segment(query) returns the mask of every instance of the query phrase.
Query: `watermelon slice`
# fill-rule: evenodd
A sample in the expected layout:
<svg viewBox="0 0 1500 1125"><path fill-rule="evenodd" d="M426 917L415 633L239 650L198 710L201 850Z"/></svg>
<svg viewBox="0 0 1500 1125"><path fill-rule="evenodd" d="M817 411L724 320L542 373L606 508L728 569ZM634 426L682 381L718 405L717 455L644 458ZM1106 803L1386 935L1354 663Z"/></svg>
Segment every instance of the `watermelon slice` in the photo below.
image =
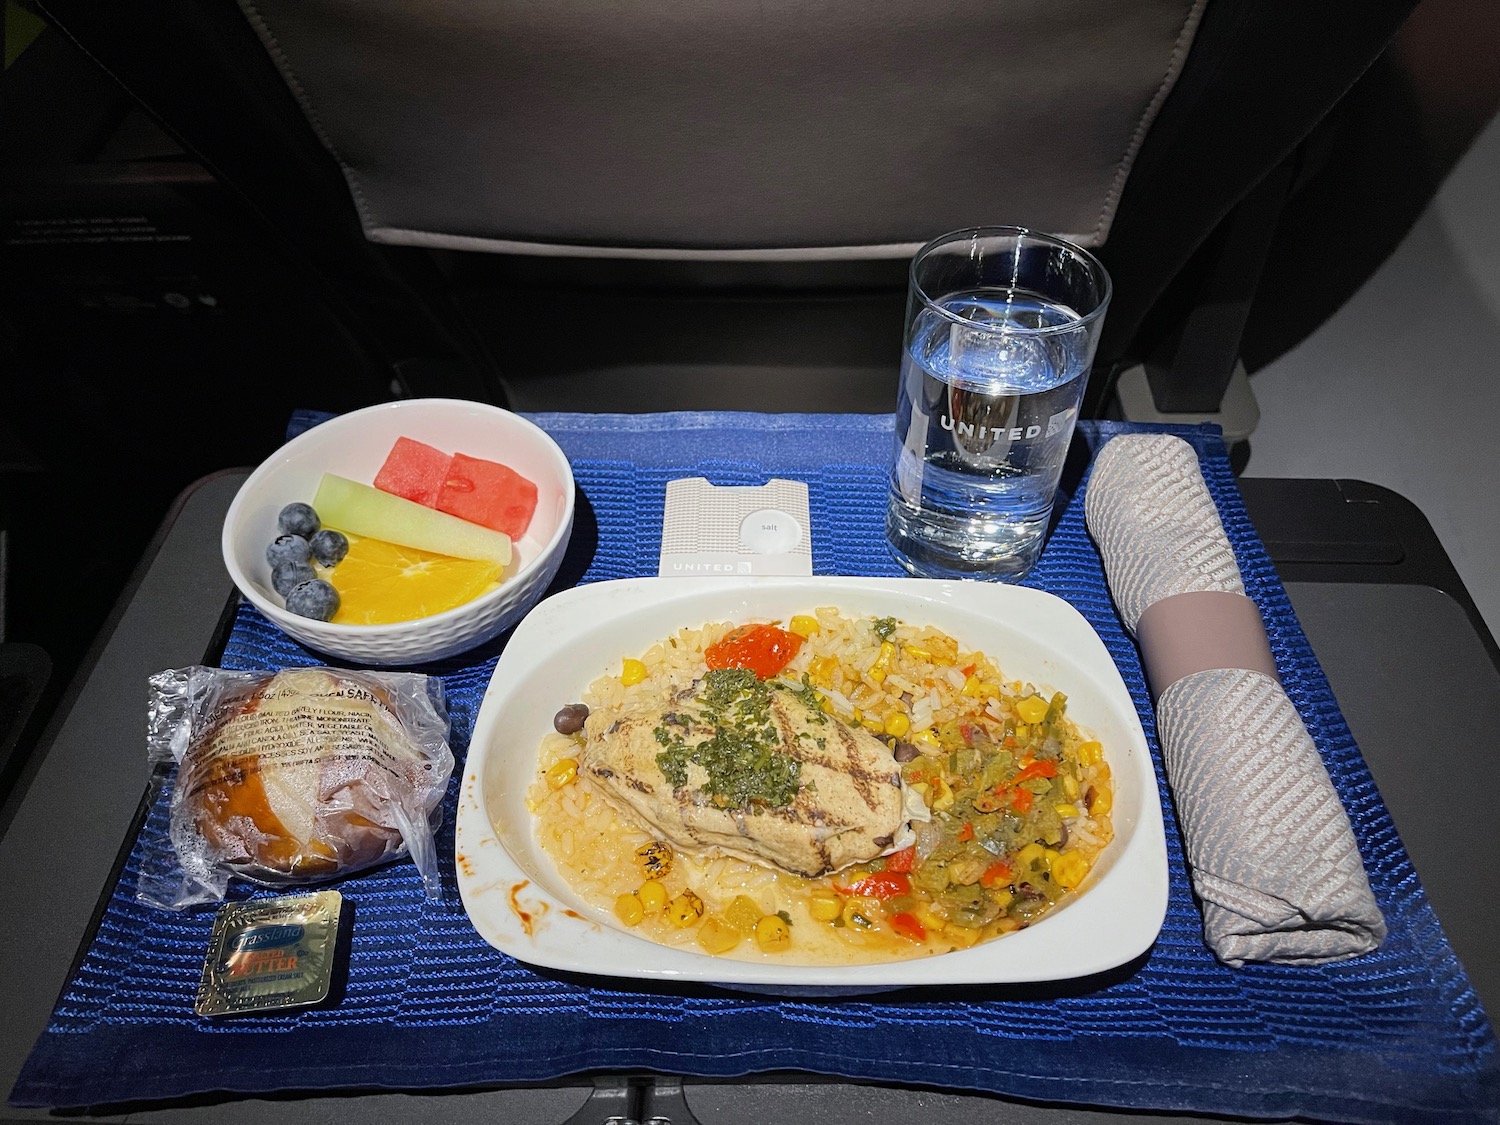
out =
<svg viewBox="0 0 1500 1125"><path fill-rule="evenodd" d="M450 465L453 459L449 454L418 441L404 436L398 438L374 480L374 488L431 508L436 506L438 496L448 476Z"/></svg>
<svg viewBox="0 0 1500 1125"><path fill-rule="evenodd" d="M537 504L538 492L534 483L504 465L459 453L454 455L434 506L441 511L502 533L514 540L522 537L531 520Z"/></svg>

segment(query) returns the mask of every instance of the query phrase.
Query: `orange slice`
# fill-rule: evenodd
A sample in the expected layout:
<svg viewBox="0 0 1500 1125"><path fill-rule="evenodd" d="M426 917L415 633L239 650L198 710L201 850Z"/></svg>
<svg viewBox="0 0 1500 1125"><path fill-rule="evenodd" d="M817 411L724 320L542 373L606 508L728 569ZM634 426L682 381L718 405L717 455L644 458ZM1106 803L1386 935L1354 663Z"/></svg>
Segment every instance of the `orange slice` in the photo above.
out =
<svg viewBox="0 0 1500 1125"><path fill-rule="evenodd" d="M467 603L492 588L499 580L502 568L494 561L462 559L392 544L376 538L351 538L348 555L324 575L340 594L340 606L332 621L338 624L390 624L433 615Z"/></svg>

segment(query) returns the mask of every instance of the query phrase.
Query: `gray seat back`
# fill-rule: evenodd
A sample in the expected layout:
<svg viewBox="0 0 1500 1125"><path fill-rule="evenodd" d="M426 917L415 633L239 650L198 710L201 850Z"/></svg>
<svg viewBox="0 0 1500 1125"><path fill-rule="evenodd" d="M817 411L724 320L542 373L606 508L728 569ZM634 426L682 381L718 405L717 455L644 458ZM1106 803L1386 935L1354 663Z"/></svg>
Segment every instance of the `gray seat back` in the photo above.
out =
<svg viewBox="0 0 1500 1125"><path fill-rule="evenodd" d="M382 243L514 253L671 258L902 258L944 230L985 223L1018 223L1098 247L1105 241L1133 158L1182 65L1206 0L766 0L756 3L620 3L596 0L248 0L241 4L322 141L342 166L368 238Z"/></svg>

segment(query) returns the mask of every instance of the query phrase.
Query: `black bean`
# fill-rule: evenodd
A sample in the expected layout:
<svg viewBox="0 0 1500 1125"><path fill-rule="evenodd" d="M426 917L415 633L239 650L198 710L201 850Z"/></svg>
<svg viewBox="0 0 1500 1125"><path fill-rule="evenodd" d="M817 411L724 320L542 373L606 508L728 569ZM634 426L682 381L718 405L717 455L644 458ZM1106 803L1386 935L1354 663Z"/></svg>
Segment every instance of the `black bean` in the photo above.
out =
<svg viewBox="0 0 1500 1125"><path fill-rule="evenodd" d="M582 730L589 713L588 707L581 703L574 703L566 706L557 712L554 718L554 728L559 734L570 735L575 734Z"/></svg>
<svg viewBox="0 0 1500 1125"><path fill-rule="evenodd" d="M897 762L905 763L915 760L919 755L921 750L914 744L907 741L898 741L894 749L894 757Z"/></svg>

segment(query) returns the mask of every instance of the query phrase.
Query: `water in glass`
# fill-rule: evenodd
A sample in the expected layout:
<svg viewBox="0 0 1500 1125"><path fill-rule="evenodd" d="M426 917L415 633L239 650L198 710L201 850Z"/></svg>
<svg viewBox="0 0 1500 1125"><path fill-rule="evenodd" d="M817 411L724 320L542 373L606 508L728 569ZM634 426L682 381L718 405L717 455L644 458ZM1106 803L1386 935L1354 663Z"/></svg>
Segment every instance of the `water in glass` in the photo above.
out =
<svg viewBox="0 0 1500 1125"><path fill-rule="evenodd" d="M932 576L1015 578L1029 570L1039 553L1087 375L1088 332L1068 330L1081 319L1071 308L1023 290L985 287L952 294L923 309L913 319L903 364L896 416L896 453L892 471L888 534L898 559L912 572Z"/></svg>

